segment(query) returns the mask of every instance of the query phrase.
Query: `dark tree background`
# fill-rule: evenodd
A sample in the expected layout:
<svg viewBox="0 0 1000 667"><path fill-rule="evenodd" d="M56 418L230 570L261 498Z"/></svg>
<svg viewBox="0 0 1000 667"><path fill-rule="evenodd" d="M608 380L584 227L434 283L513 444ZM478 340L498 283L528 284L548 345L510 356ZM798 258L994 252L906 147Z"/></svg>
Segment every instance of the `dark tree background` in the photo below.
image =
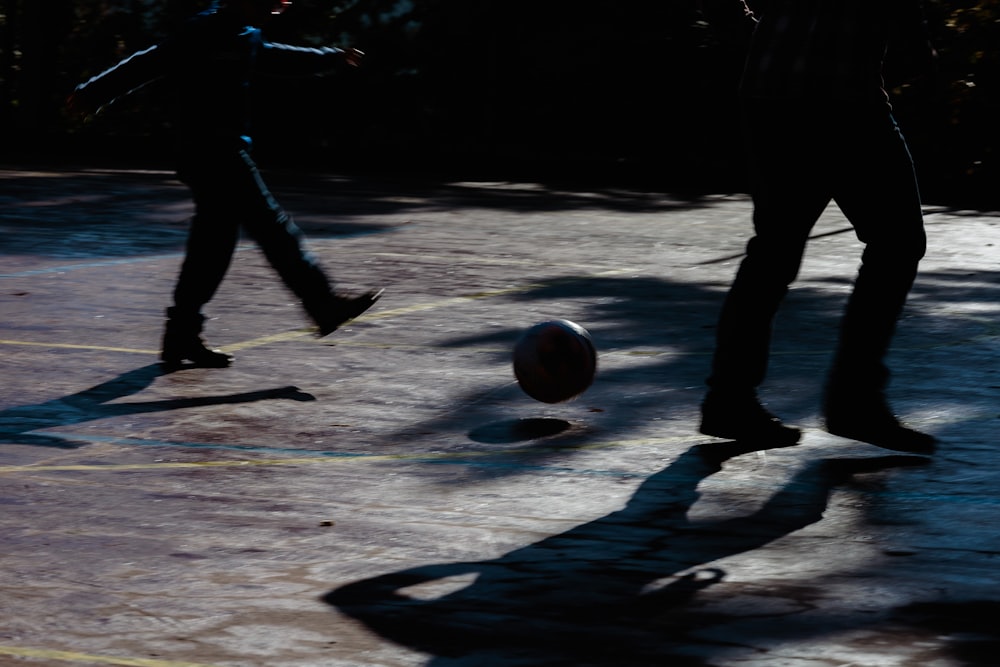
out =
<svg viewBox="0 0 1000 667"><path fill-rule="evenodd" d="M733 104L745 30L709 26L694 0L296 0L290 10L267 28L271 39L295 43L353 45L368 53L363 69L326 78L259 81L255 133L262 163L336 169L586 180L599 183L630 183L666 190L739 190L744 184ZM163 165L169 161L169 129L160 92L152 85L97 118L82 123L67 116L62 103L77 83L160 39L172 23L206 6L206 0L0 0L0 129L5 161L125 161ZM940 61L936 76L894 90L894 107L915 154L927 201L974 207L1000 207L1000 131L996 120L1000 115L1000 0L926 0L925 5Z"/></svg>

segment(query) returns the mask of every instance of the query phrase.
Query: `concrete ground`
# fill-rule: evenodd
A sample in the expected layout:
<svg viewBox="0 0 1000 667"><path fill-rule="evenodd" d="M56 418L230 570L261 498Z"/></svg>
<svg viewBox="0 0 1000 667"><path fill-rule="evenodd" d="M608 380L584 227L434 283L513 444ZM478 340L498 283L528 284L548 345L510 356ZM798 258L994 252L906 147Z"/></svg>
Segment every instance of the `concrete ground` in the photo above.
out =
<svg viewBox="0 0 1000 667"><path fill-rule="evenodd" d="M0 169L0 535L0 665L126 665L144 667L399 667L642 666L795 667L1000 665L1000 457L996 453L1000 410L1000 215L926 207L930 247L892 351L891 402L906 421L941 438L939 452L931 458L905 456L824 433L816 412L838 320L861 250L844 217L832 206L816 228L800 277L778 319L772 371L761 395L774 412L806 429L801 445L776 450L721 441L697 434L697 415L717 311L749 232L750 202L742 195L680 197L621 189L580 189L528 183L362 180L321 174L268 173L273 191L307 232L311 248L345 290L384 286L387 294L368 314L328 338L319 339L253 244L243 244L209 314L205 337L238 357L231 369L161 372L155 362L164 313L181 258L190 206L186 191L164 171ZM575 401L550 405L529 399L513 380L509 351L520 332L538 320L570 318L590 330L600 354L594 386Z"/></svg>

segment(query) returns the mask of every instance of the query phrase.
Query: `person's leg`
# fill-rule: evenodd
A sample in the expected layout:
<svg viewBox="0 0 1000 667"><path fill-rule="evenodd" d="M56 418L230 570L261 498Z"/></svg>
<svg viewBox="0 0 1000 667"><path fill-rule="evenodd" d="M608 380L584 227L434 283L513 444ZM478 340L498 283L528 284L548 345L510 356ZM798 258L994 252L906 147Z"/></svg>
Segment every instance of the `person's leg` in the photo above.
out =
<svg viewBox="0 0 1000 667"><path fill-rule="evenodd" d="M191 190L195 205L195 213L191 221L183 263L173 293L173 305L167 309L167 317L160 359L166 367L175 368L187 360L197 367L226 367L233 361L230 355L206 348L200 337L204 320L202 309L213 297L227 272L239 238L239 224L226 205L232 194L227 186L230 181L226 176L225 159L204 160L182 169L178 174Z"/></svg>
<svg viewBox="0 0 1000 667"><path fill-rule="evenodd" d="M331 333L345 322L358 316L370 307L381 296L381 290L368 292L359 296L348 296L335 293L330 280L313 256L305 248L304 236L289 214L279 205L268 189L251 157L245 152L240 155L243 164L239 210L244 228L259 246L266 258L285 284L300 300L305 311L318 326L321 337Z"/></svg>
<svg viewBox="0 0 1000 667"><path fill-rule="evenodd" d="M884 394L890 376L885 361L896 327L926 248L926 240L918 188L909 151L891 116L885 113L859 119L854 133L861 158L843 165L834 198L854 226L859 239L865 244L861 265L843 317L838 345L828 383L824 405L827 429L832 432L893 449L930 454L934 447L933 438L911 431L900 425L889 409Z"/></svg>
<svg viewBox="0 0 1000 667"><path fill-rule="evenodd" d="M238 221L217 197L199 196L196 190L195 197L196 211L191 221L184 260L173 292L174 310L179 313L196 314L213 298L229 267L239 239L239 228Z"/></svg>
<svg viewBox="0 0 1000 667"><path fill-rule="evenodd" d="M769 438L790 443L798 440L799 430L784 425L760 405L755 392L764 379L768 364L773 319L791 284L797 276L810 231L830 200L820 156L814 154L813 128L810 119L797 110L771 105L754 105L747 108L745 118L754 211L753 216L754 234L721 309L716 332L716 347L708 380L709 391L702 406L701 432L727 438Z"/></svg>
<svg viewBox="0 0 1000 667"><path fill-rule="evenodd" d="M764 380L768 366L773 320L791 284L797 275L808 237L809 221L814 221L826 206L818 202L794 201L797 197L789 192L786 198L762 188L754 199L754 226L756 233L747 245L746 255L741 263L721 309L716 332L716 344L711 373L706 383L714 390L725 391L755 390Z"/></svg>

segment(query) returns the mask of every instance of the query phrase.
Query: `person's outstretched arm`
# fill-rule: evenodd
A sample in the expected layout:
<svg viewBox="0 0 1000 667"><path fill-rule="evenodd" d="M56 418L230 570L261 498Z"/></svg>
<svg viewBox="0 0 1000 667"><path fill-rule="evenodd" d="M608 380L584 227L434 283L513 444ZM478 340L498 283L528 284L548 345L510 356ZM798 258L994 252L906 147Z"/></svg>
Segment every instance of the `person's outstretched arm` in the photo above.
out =
<svg viewBox="0 0 1000 667"><path fill-rule="evenodd" d="M72 113L80 115L87 115L96 113L116 100L140 88L163 75L164 71L163 47L155 45L137 52L110 68L77 86L67 99L67 106Z"/></svg>
<svg viewBox="0 0 1000 667"><path fill-rule="evenodd" d="M320 74L348 67L359 67L364 56L363 52L353 48L342 49L335 47L306 47L266 41L257 61L257 70L262 74L276 76L296 76Z"/></svg>

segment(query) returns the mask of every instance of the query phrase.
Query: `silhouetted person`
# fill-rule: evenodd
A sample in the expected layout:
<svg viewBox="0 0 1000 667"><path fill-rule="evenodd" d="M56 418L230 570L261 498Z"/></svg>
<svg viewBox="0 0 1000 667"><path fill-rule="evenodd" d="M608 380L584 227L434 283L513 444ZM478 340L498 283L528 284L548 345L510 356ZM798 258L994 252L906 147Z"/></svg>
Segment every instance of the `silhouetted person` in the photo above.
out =
<svg viewBox="0 0 1000 667"><path fill-rule="evenodd" d="M839 342L824 396L825 426L830 433L896 450L926 454L934 451L935 439L901 425L884 397L889 375L884 359L926 246L920 198L910 153L892 115L883 77L883 62L888 56L905 65L929 67L934 56L918 0L705 0L716 11L744 9L755 23L739 91L751 182L754 233L721 311L717 332L717 345L702 411L701 433L731 439L768 439L789 444L799 440L800 430L784 425L761 404L756 393L767 370L773 318L798 272L810 231L831 200L838 205L865 246L859 272L842 320Z"/></svg>
<svg viewBox="0 0 1000 667"><path fill-rule="evenodd" d="M253 73L276 74L320 73L359 64L363 54L355 49L310 48L267 42L258 27L291 4L286 0L220 0L206 10L189 19L160 44L138 52L77 87L69 100L70 109L81 114L96 111L111 101L159 78L170 87L177 135L178 177L191 189L196 209L190 228L185 257L167 316L160 361L171 370L187 361L198 367L228 367L232 356L204 346L200 336L204 319L201 308L212 299L231 263L241 227L258 243L269 263L298 298L323 337L368 309L381 296L381 289L353 297L335 293L327 276L304 247L302 232L269 192L251 156L249 117L250 83Z"/></svg>

